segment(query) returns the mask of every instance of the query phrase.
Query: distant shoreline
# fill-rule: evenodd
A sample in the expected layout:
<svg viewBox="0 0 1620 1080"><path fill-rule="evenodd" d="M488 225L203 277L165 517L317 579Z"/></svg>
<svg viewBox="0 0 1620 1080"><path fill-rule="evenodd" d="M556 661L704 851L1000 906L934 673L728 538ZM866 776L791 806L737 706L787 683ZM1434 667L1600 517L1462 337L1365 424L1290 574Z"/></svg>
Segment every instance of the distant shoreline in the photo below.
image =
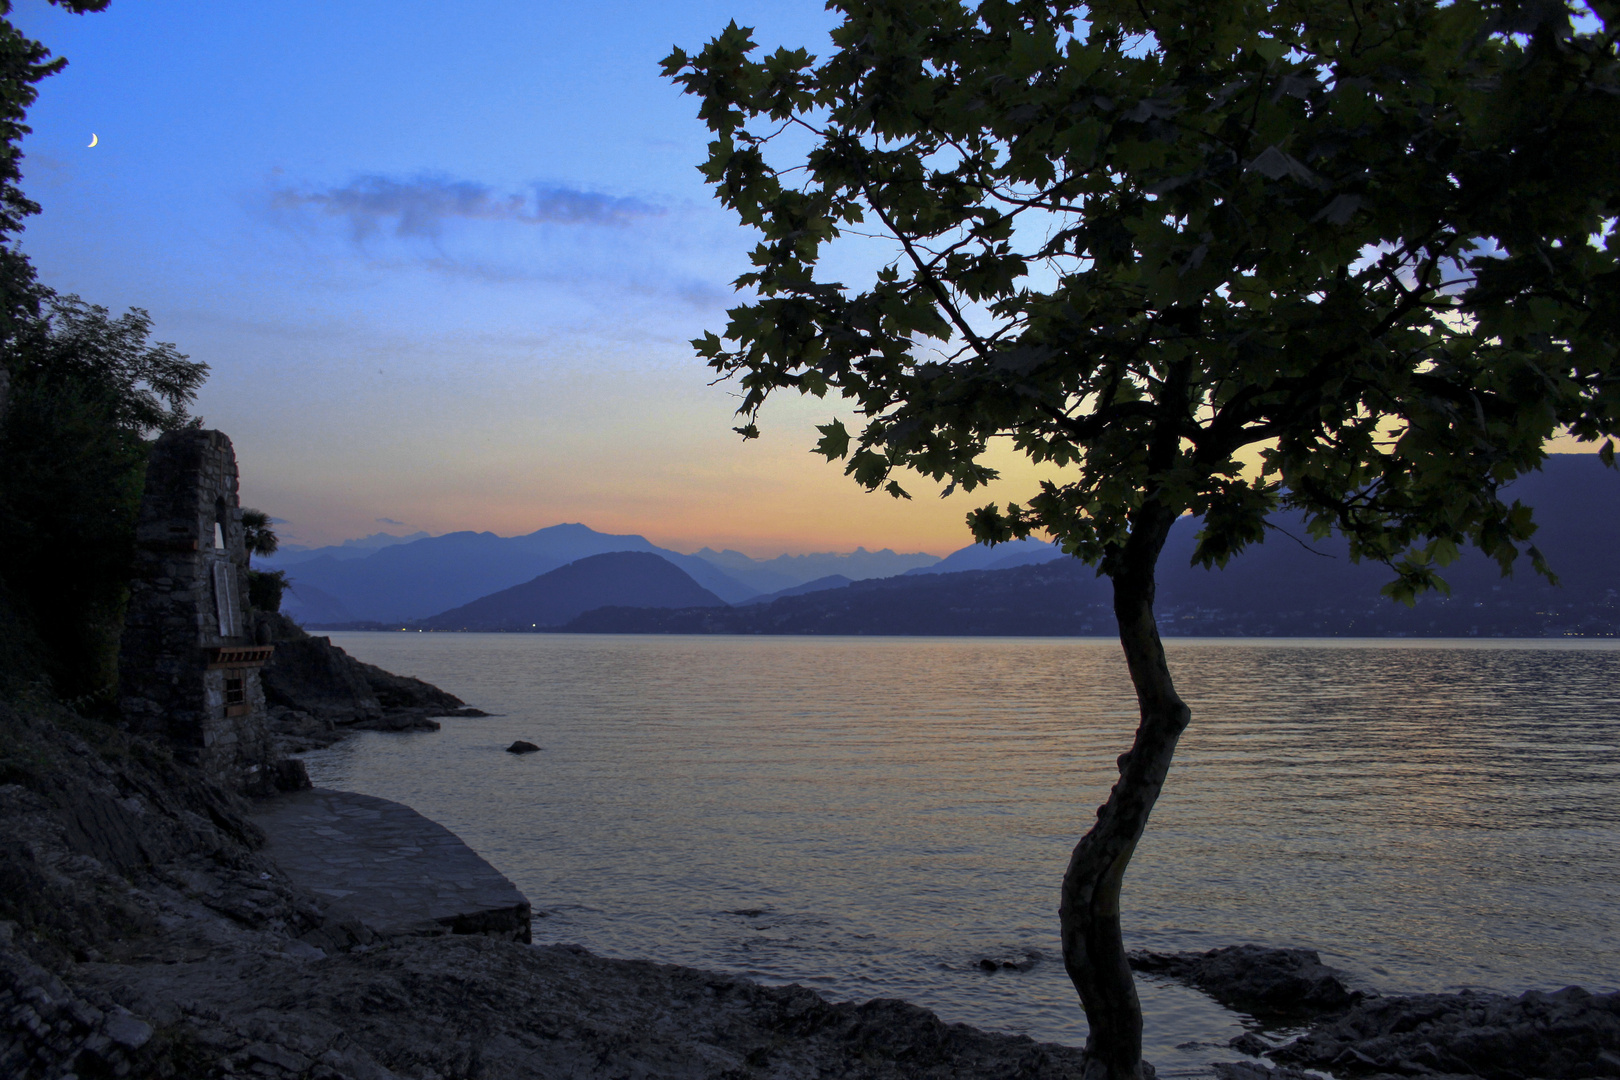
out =
<svg viewBox="0 0 1620 1080"><path fill-rule="evenodd" d="M872 632L868 633L793 631L717 632L584 630L564 626L527 629L469 629L447 630L422 627L410 623L352 622L308 625L302 628L309 633L381 632L394 633L536 635L688 637L792 637L815 638L838 637L866 638L1011 639L1017 638L1116 641L1112 633L956 633ZM1499 634L1460 635L1393 632L1381 635L1351 634L1294 635L1290 634L1180 634L1171 629L1161 629L1161 637L1181 641L1427 641L1490 642L1620 641L1620 632L1547 634L1538 636Z"/></svg>

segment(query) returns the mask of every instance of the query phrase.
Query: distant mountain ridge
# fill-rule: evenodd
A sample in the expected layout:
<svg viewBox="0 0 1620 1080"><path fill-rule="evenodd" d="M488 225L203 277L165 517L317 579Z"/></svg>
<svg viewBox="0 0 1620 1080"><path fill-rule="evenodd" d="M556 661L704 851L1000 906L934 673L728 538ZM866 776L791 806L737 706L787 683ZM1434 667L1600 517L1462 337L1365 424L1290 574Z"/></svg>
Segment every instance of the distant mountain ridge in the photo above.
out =
<svg viewBox="0 0 1620 1080"><path fill-rule="evenodd" d="M432 535L425 531L419 531L413 534L401 535L379 532L361 538L345 540L337 544L311 548L301 544L283 544L275 555L267 559L260 558L269 568L280 569L325 556L341 559L363 558L381 548L428 538Z"/></svg>
<svg viewBox="0 0 1620 1080"><path fill-rule="evenodd" d="M460 596L416 624L433 629L538 629L563 623L580 632L708 633L1111 634L1108 584L1048 543L1032 539L991 548L973 546L889 577L851 581L852 575L830 574L761 595L699 556L665 551L638 536L614 536L567 524L514 539L467 532L386 547L360 560L316 560L293 567L294 591L302 589L307 609L339 614L305 622L358 623L348 607L361 584L378 589L407 585L417 606L457 590ZM1501 580L1493 563L1472 552L1441 572L1456 590L1452 597L1429 596L1410 612L1378 595L1391 573L1383 566L1350 564L1342 539L1308 545L1303 520L1280 515L1265 544L1255 545L1220 572L1189 566L1199 522L1188 516L1175 524L1161 560L1157 608L1164 634L1324 635L1347 634L1516 635L1617 633L1620 563L1608 557L1620 529L1620 475L1589 455L1561 455L1504 491L1534 506L1541 528L1534 538L1567 586L1560 590L1534 577L1525 563L1514 578ZM593 585L563 614L487 614L559 567L637 547L646 559L592 564ZM756 583L842 561L853 572L918 558L889 551L752 560L740 553L704 551L753 573ZM473 593L479 582L515 574L549 559L555 563L524 579ZM615 566L639 568L627 580L622 589L608 580ZM702 594L679 592L671 573ZM319 582L323 569L337 579L333 587ZM384 617L374 622L410 622L412 617ZM579 549L608 548L579 557Z"/></svg>
<svg viewBox="0 0 1620 1080"><path fill-rule="evenodd" d="M853 580L887 577L919 570L941 562L937 557L926 553L899 554L887 548L875 552L859 547L847 554L826 552L797 555L785 554L769 560L756 560L734 550L716 551L706 547L693 554L762 593L777 593L819 579L838 576Z"/></svg>
<svg viewBox="0 0 1620 1080"><path fill-rule="evenodd" d="M898 554L888 549L872 553L861 547L846 555L824 553L755 560L735 551L684 554L657 546L642 536L599 533L580 523L569 523L514 537L467 531L403 541L380 534L347 544L256 561L261 568L286 570L292 582L283 608L298 621L315 625L357 622L402 622L430 617L589 556L619 551L640 551L658 554L726 602L735 603L798 586L817 578L840 574L851 579L891 575L939 560L925 553ZM357 550L362 544L378 544L373 550Z"/></svg>
<svg viewBox="0 0 1620 1080"><path fill-rule="evenodd" d="M1350 563L1343 540L1308 545L1303 519L1281 515L1265 543L1253 547L1219 571L1189 565L1200 523L1189 516L1176 523L1161 559L1156 610L1165 636L1620 636L1620 561L1609 557L1620 530L1620 475L1590 455L1557 455L1541 471L1522 478L1503 494L1534 506L1540 527L1534 539L1561 578L1562 588L1535 576L1524 559L1512 577L1502 579L1494 563L1472 550L1442 572L1454 592L1424 597L1410 610L1379 595L1392 573L1382 565ZM1060 557L1011 568L903 575L732 608L648 611L620 608L585 612L563 628L571 632L644 633L1000 635L1113 635L1110 583L1076 560Z"/></svg>
<svg viewBox="0 0 1620 1080"><path fill-rule="evenodd" d="M853 583L851 579L842 575L830 575L768 594L741 601L742 605L752 605L767 604L788 596L795 596L844 587Z"/></svg>
<svg viewBox="0 0 1620 1080"><path fill-rule="evenodd" d="M911 569L905 572L911 576L979 570L1009 569L1018 566L1038 564L1063 557L1061 549L1054 543L1033 538L1026 538L992 546L974 545L958 550L934 564Z"/></svg>
<svg viewBox="0 0 1620 1080"><path fill-rule="evenodd" d="M415 624L423 629L444 630L497 631L545 629L562 625L586 611L613 605L631 604L643 609L670 608L726 607L725 601L698 584L692 577L656 553L621 551L586 557L539 576L530 581L484 597Z"/></svg>
<svg viewBox="0 0 1620 1080"><path fill-rule="evenodd" d="M504 538L488 532L460 532L384 547L364 557L340 559L326 555L286 567L292 584L284 604L289 614L305 623L377 622L409 621L433 616L589 556L620 551L643 551L660 555L728 603L758 594L702 559L658 547L641 536L598 533L579 523L555 525L524 536Z"/></svg>

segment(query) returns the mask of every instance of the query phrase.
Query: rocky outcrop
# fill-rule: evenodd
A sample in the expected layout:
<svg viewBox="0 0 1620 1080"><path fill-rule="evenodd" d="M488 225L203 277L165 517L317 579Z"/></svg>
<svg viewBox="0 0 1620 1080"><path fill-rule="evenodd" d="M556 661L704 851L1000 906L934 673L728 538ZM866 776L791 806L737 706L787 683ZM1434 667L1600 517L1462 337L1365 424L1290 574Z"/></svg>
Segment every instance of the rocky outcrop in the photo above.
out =
<svg viewBox="0 0 1620 1080"><path fill-rule="evenodd" d="M259 637L275 645L275 651L261 671L272 730L286 752L295 753L332 743L351 730L417 731L440 728L434 717L487 715L476 709L467 709L461 699L419 679L395 675L351 657L327 637L310 636L283 614L257 613Z"/></svg>
<svg viewBox="0 0 1620 1080"><path fill-rule="evenodd" d="M382 938L447 933L477 933L530 942L533 908L517 887L449 830L400 803L352 792L314 789L260 801L253 820L268 837L264 852L296 886L332 900L327 917L358 921ZM305 935L305 941L325 947L325 932L318 939Z"/></svg>
<svg viewBox="0 0 1620 1080"><path fill-rule="evenodd" d="M1306 1034L1268 1054L1285 1066L1324 1069L1347 1075L1401 1075L1456 1074L1495 1080L1584 1080L1601 1077L1620 1077L1620 993L1600 995L1573 986L1556 992L1530 992L1516 998L1479 993L1392 997L1363 1000L1342 1016L1313 1026Z"/></svg>
<svg viewBox="0 0 1620 1080"><path fill-rule="evenodd" d="M1271 948L1246 944L1197 953L1162 954L1142 951L1129 954L1132 969L1173 978L1197 987L1227 1006L1267 1018L1299 1018L1343 1011L1363 996L1346 985L1344 973L1323 965L1317 951L1300 948Z"/></svg>
<svg viewBox="0 0 1620 1080"><path fill-rule="evenodd" d="M407 709L440 710L434 715L451 715L464 708L464 703L461 699L422 680L407 676L398 676L373 665L351 659L374 696L385 710L403 710Z"/></svg>
<svg viewBox="0 0 1620 1080"><path fill-rule="evenodd" d="M571 946L528 947L485 938L404 939L387 947L306 960L276 954L204 961L185 966L146 965L116 973L102 968L84 972L95 991L116 985L117 997L171 1041L203 1050L202 1060L270 1076L377 1077L476 1076L490 1080L545 1077L693 1080L844 1077L866 1080L1080 1080L1084 1059L1081 1051L945 1023L926 1010L892 1000L834 1004L801 987L765 987L740 978L642 961L609 960Z"/></svg>
<svg viewBox="0 0 1620 1080"><path fill-rule="evenodd" d="M1217 1064L1215 1071L1220 1080L1309 1080L1307 1069L1378 1080L1422 1075L1427 1080L1472 1077L1488 1080L1580 1080L1620 1077L1620 994L1597 995L1573 986L1553 993L1531 992L1517 998L1483 993L1383 997L1348 988L1344 974L1322 964L1316 951L1241 945L1199 953L1165 954L1133 953L1133 968L1187 982L1222 1002L1271 1023L1312 1022L1305 1032L1280 1046L1249 1033L1231 1041L1235 1051L1270 1058L1275 1066L1254 1061Z"/></svg>
<svg viewBox="0 0 1620 1080"><path fill-rule="evenodd" d="M380 717L384 710L355 662L326 638L304 635L297 638L280 638L275 641L275 652L260 673L269 705L300 711L337 724L351 725Z"/></svg>

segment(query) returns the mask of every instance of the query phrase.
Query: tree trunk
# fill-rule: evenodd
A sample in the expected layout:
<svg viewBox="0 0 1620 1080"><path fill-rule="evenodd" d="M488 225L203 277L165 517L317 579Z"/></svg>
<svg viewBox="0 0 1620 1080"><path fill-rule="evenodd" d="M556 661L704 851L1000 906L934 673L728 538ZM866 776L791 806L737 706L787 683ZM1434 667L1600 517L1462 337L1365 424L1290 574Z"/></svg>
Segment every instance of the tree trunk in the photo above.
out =
<svg viewBox="0 0 1620 1080"><path fill-rule="evenodd" d="M1149 506L1140 511L1126 546L1109 569L1114 589L1114 606L1121 641L1139 703L1140 720L1132 748L1119 759L1119 777L1092 828L1075 847L1063 882L1060 921L1065 966L1083 1002L1089 1026L1087 1050L1093 1061L1087 1075L1110 1080L1143 1080L1152 1070L1142 1062L1142 1013L1122 941L1119 900L1123 876L1162 788L1179 738L1191 715L1174 689L1153 614L1156 562L1175 516L1168 508Z"/></svg>

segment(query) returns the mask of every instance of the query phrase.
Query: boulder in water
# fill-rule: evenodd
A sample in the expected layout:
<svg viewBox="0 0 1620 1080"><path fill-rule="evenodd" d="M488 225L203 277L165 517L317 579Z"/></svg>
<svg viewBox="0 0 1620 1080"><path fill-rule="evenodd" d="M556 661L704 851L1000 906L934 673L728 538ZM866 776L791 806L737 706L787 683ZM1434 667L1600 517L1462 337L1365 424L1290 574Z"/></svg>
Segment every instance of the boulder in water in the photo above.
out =
<svg viewBox="0 0 1620 1080"><path fill-rule="evenodd" d="M506 752L518 755L522 755L539 751L541 748L534 744L523 740L515 740L506 750Z"/></svg>
<svg viewBox="0 0 1620 1080"><path fill-rule="evenodd" d="M1042 954L1036 950L1027 950L1013 958L1002 958L984 957L978 960L976 965L981 971L992 972L1007 970L1023 972L1033 968L1042 960Z"/></svg>
<svg viewBox="0 0 1620 1080"><path fill-rule="evenodd" d="M1345 986L1343 973L1322 964L1316 950L1296 948L1271 948L1254 945L1237 945L1201 953L1166 954L1133 951L1129 961L1135 970L1162 975L1196 986L1227 1006L1267 1016L1304 1016L1338 1012L1350 1007L1363 996Z"/></svg>

